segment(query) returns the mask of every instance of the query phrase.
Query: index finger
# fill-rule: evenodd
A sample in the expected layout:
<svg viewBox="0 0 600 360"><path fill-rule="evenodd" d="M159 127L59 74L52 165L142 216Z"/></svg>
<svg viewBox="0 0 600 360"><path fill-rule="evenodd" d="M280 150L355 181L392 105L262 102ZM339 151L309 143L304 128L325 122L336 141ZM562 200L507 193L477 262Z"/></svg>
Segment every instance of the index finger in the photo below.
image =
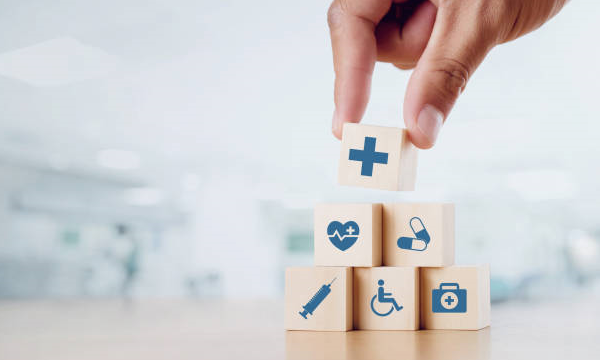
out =
<svg viewBox="0 0 600 360"><path fill-rule="evenodd" d="M371 79L377 55L377 48L375 34L375 27L391 7L392 0L334 0L328 11L328 22L332 44L335 75L334 94L335 109L333 117L332 131L337 138L341 139L342 126L343 122L359 122L363 115L367 104L370 90Z"/></svg>

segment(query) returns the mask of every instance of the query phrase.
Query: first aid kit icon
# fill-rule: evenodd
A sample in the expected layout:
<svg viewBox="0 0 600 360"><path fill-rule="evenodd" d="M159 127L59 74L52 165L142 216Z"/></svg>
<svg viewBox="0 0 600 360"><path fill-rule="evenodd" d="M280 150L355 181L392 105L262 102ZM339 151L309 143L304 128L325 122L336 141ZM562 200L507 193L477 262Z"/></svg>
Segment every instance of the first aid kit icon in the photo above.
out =
<svg viewBox="0 0 600 360"><path fill-rule="evenodd" d="M435 313L465 313L467 309L467 289L460 289L460 288L458 283L441 283L438 289L432 289L432 311Z"/></svg>

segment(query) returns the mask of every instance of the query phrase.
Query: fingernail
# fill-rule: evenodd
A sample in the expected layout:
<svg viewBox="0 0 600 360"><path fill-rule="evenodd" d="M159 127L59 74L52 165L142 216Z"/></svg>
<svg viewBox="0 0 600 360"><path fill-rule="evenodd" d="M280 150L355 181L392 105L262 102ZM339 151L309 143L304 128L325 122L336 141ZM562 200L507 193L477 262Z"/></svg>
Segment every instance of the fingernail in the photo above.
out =
<svg viewBox="0 0 600 360"><path fill-rule="evenodd" d="M417 126L420 131L431 143L431 144L435 144L438 134L443 123L443 115L438 109L431 105L427 104L423 108L420 112L417 121Z"/></svg>

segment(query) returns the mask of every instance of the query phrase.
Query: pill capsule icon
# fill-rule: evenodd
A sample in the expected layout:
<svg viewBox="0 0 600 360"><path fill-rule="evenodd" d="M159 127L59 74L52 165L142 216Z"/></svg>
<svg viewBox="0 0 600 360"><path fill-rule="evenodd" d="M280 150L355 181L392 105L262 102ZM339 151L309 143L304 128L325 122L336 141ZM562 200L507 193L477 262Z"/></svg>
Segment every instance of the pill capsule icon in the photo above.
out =
<svg viewBox="0 0 600 360"><path fill-rule="evenodd" d="M402 249L418 251L424 251L427 247L428 243L425 240L421 239L406 237L400 237L397 242L398 247Z"/></svg>
<svg viewBox="0 0 600 360"><path fill-rule="evenodd" d="M414 217L410 219L410 226L414 234L417 239L422 240L427 244L430 242L430 236L425 227L422 221L419 217Z"/></svg>

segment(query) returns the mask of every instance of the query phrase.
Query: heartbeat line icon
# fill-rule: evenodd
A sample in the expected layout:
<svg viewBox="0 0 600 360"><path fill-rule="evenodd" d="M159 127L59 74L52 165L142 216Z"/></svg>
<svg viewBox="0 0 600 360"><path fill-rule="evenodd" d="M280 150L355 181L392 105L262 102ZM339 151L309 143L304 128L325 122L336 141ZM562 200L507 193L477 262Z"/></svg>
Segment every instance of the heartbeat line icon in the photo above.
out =
<svg viewBox="0 0 600 360"><path fill-rule="evenodd" d="M357 242L360 231L358 224L354 221L349 221L343 224L338 221L333 221L328 224L327 230L327 234L330 241L335 247L342 251L344 251L351 247L353 244Z"/></svg>
<svg viewBox="0 0 600 360"><path fill-rule="evenodd" d="M349 234L341 235L337 229L333 234L329 235L330 238L335 238L337 237L338 239L343 240L347 237L355 237L359 236L355 234L353 235Z"/></svg>

